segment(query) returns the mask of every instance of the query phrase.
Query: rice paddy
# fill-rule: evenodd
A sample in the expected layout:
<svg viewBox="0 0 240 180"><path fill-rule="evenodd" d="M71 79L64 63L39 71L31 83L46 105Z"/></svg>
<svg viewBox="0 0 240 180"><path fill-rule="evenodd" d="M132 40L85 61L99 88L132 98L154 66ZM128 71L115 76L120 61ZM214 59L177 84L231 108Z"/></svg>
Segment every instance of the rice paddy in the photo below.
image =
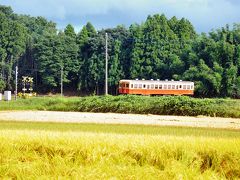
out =
<svg viewBox="0 0 240 180"><path fill-rule="evenodd" d="M234 130L175 127L164 127L133 125L117 125L83 124L47 123L6 122L1 120L0 125L0 178L27 179L136 179L235 179L240 178L240 132Z"/></svg>

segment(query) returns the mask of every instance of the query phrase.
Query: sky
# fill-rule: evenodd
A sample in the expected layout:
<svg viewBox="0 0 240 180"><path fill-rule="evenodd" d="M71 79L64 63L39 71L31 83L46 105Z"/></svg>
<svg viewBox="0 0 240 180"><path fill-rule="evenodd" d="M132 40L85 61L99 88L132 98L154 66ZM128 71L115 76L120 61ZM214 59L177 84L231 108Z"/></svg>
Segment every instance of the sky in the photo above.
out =
<svg viewBox="0 0 240 180"><path fill-rule="evenodd" d="M164 14L169 18L175 16L179 19L184 17L192 23L198 33L204 32L208 32L214 29L221 28L227 24L231 25L234 23L240 23L240 0L0 0L0 4L11 6L15 13L31 15L32 16L42 16L57 23L57 27L60 29L64 29L67 24L72 24L77 32L88 22L92 23L96 29L109 28L115 27L118 25L124 25L127 27L134 23L141 23L145 21L148 15L159 14Z"/></svg>

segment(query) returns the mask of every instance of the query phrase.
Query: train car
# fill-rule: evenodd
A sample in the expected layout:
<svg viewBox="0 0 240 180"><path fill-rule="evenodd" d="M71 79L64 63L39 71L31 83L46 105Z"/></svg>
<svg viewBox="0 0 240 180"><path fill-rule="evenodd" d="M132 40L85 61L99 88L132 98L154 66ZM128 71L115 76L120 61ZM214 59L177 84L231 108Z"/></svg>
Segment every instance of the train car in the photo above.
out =
<svg viewBox="0 0 240 180"><path fill-rule="evenodd" d="M176 81L170 80L172 81L164 80L166 81L156 80L139 80L135 79L137 80L120 80L119 85L119 94L126 94L145 95L193 95L194 93L194 82L188 81Z"/></svg>

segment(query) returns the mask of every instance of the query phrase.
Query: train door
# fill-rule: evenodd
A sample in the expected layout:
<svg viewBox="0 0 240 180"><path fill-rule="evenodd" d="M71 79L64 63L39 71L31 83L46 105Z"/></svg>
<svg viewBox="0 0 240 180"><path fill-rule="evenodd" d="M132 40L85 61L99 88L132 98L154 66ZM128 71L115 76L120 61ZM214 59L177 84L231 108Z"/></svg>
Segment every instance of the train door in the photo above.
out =
<svg viewBox="0 0 240 180"><path fill-rule="evenodd" d="M123 92L124 90L124 86L125 86L124 82L120 82L119 85L119 93L121 94L125 92Z"/></svg>
<svg viewBox="0 0 240 180"><path fill-rule="evenodd" d="M126 82L125 85L124 92L125 94L129 94L129 91L130 83Z"/></svg>

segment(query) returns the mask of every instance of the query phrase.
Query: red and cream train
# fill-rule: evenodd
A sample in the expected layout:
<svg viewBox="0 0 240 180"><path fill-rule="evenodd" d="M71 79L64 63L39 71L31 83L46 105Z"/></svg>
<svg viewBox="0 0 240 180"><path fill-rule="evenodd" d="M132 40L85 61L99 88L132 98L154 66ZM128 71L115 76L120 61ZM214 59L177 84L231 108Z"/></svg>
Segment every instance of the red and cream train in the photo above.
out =
<svg viewBox="0 0 240 180"><path fill-rule="evenodd" d="M127 94L146 95L193 95L194 93L194 82L188 81L176 81L170 80L172 81L164 80L166 81L156 80L141 80L135 79L137 80L120 80L119 85L119 93L122 94Z"/></svg>

